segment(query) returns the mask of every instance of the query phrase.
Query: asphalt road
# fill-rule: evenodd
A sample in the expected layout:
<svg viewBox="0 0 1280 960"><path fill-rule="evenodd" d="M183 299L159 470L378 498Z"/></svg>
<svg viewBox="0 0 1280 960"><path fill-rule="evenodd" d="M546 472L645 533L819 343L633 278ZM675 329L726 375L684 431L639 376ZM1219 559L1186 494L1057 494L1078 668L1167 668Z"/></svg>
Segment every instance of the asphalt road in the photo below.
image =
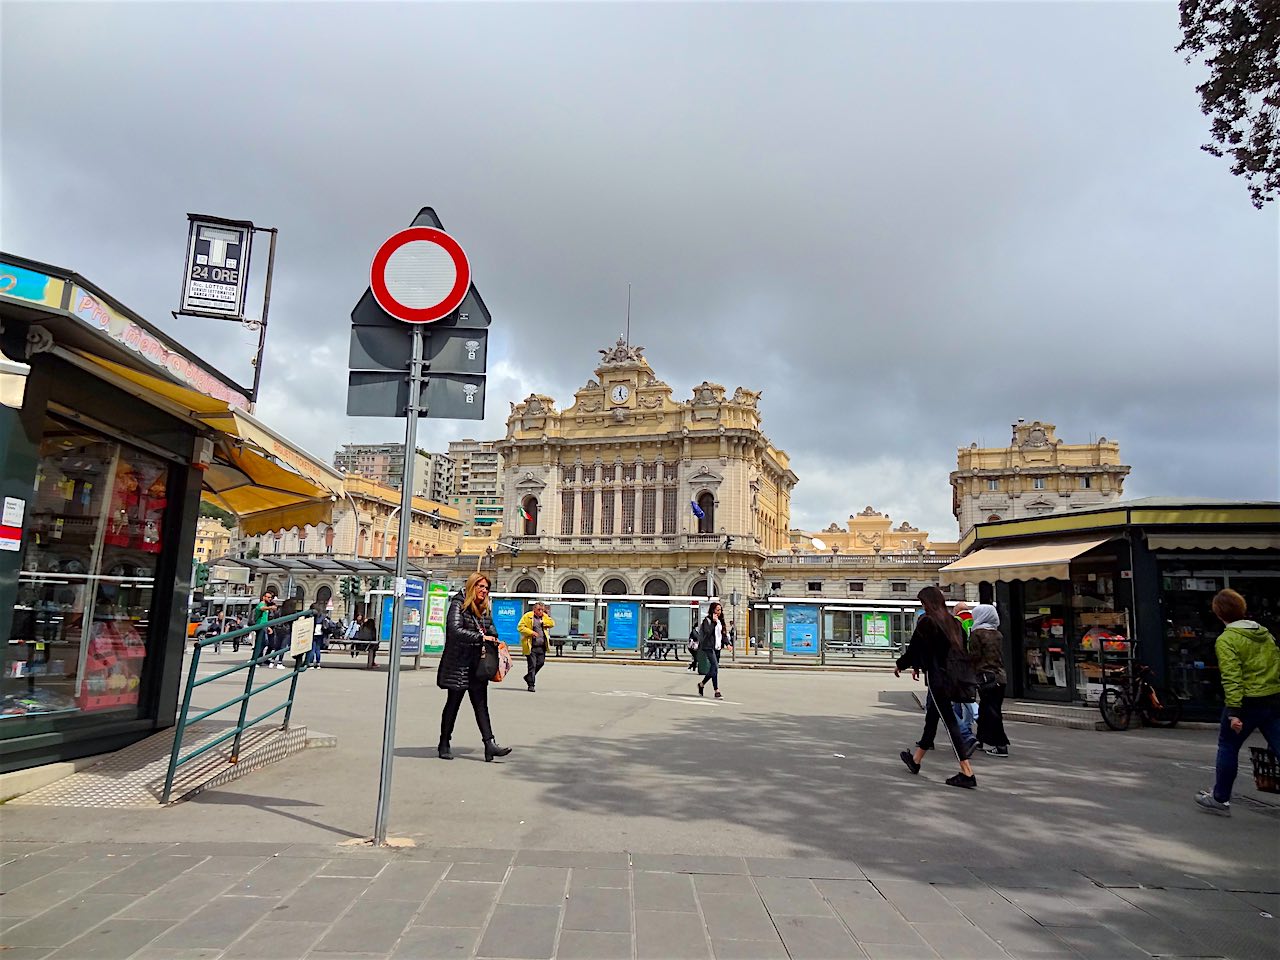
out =
<svg viewBox="0 0 1280 960"><path fill-rule="evenodd" d="M506 760L487 764L469 706L464 704L454 739L454 762L435 757L442 692L434 686L434 669L402 673L390 833L432 846L780 857L824 857L865 862L932 861L1018 867L1079 868L1258 878L1274 889L1280 862L1280 798L1255 794L1244 770L1234 818L1216 818L1198 811L1191 798L1210 782L1216 734L1201 730L1139 730L1117 735L1011 723L1012 758L976 758L977 791L946 787L955 762L940 752L930 756L920 777L911 777L896 755L919 736L922 714L909 698L910 679L874 674L722 670L723 702L697 696L694 676L679 666L561 663L551 659L531 696L517 676L490 687L491 714L499 741L515 749ZM338 748L310 750L164 811L4 808L3 827L7 839L147 841L245 840L331 843L372 833L387 674L329 667L302 676L296 720L339 738ZM211 657L209 673L231 657Z"/></svg>

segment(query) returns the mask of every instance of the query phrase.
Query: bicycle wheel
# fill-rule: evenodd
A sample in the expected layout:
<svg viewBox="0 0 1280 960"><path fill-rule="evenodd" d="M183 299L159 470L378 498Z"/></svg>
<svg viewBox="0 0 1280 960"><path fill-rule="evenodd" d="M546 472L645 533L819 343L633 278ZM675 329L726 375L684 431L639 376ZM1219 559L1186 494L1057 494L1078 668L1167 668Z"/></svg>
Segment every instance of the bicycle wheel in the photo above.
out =
<svg viewBox="0 0 1280 960"><path fill-rule="evenodd" d="M1129 729L1132 716L1132 705L1127 692L1119 688L1108 688L1103 691L1099 703L1101 713L1104 721L1111 730L1122 731Z"/></svg>
<svg viewBox="0 0 1280 960"><path fill-rule="evenodd" d="M1146 686L1143 691L1143 714L1145 722L1150 726L1170 728L1176 725L1180 718L1182 706L1180 699L1169 689Z"/></svg>

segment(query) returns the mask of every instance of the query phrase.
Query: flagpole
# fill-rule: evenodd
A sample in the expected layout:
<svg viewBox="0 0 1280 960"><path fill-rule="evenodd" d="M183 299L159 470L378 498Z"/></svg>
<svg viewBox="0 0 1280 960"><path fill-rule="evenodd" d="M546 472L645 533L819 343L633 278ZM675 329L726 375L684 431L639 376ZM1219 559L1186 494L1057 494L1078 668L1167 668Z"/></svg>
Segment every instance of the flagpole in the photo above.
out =
<svg viewBox="0 0 1280 960"><path fill-rule="evenodd" d="M628 283L627 298L626 325L626 334L625 336L626 344L629 348L630 338L630 325L631 303L631 282Z"/></svg>

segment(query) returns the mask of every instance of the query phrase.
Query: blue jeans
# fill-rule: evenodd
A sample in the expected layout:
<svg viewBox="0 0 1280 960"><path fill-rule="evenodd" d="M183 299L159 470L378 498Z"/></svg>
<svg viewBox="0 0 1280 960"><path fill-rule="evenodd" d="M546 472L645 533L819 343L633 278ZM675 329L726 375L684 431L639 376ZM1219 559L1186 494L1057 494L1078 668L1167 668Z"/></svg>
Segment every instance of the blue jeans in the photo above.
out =
<svg viewBox="0 0 1280 960"><path fill-rule="evenodd" d="M701 686L709 682L713 687L714 690L718 691L718 657L714 651L705 651L704 654L708 657L710 668L709 672L701 682Z"/></svg>
<svg viewBox="0 0 1280 960"><path fill-rule="evenodd" d="M1276 705L1277 698L1270 698L1270 703L1246 701L1239 711L1243 726L1239 733L1235 733L1230 726L1231 718L1224 708L1220 726L1216 766L1216 776L1212 797L1222 803L1229 803L1238 770L1238 758L1240 750L1255 729L1261 732L1272 751L1280 754L1280 705Z"/></svg>
<svg viewBox="0 0 1280 960"><path fill-rule="evenodd" d="M976 750L976 741L971 733L967 733L961 726L957 712L958 704L953 704L941 695L937 695L930 689L927 693L925 705L926 713L923 733L916 745L927 751L933 749L938 723L942 722L947 731L958 759L966 759Z"/></svg>
<svg viewBox="0 0 1280 960"><path fill-rule="evenodd" d="M974 735L974 726L977 721L977 703L969 703L953 702L952 706L959 726L966 739L972 739Z"/></svg>
<svg viewBox="0 0 1280 960"><path fill-rule="evenodd" d="M311 650L307 660L307 664L314 664L318 665L320 663L323 640L322 638L317 637L313 639Z"/></svg>

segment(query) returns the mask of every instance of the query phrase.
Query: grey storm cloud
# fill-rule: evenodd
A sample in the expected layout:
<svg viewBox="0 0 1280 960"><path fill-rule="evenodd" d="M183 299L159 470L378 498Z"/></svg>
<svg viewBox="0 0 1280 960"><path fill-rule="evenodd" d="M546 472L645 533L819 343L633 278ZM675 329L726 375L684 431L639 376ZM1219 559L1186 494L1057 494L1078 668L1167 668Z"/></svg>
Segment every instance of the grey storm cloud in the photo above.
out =
<svg viewBox="0 0 1280 960"><path fill-rule="evenodd" d="M487 421L425 423L423 445L501 434L508 404L537 389L566 404L625 324L627 283L632 283L632 338L681 397L703 379L764 390L765 429L800 474L792 519L816 528L870 504L946 537L954 533L947 477L958 445L1006 443L1013 419L1049 419L1069 442L1101 435L1120 440L1133 494L1275 498L1280 481L1276 211L1255 211L1224 163L1199 151L1207 130L1193 89L1201 75L1173 52L1179 38L1174 4L6 4L2 8L2 238L4 249L78 270L244 382L254 338L231 325L168 317L176 302L187 211L246 218L281 229L261 415L318 455L348 441L397 439L399 422L344 417L347 322L378 243L429 203L469 251L477 284L493 312Z"/></svg>

